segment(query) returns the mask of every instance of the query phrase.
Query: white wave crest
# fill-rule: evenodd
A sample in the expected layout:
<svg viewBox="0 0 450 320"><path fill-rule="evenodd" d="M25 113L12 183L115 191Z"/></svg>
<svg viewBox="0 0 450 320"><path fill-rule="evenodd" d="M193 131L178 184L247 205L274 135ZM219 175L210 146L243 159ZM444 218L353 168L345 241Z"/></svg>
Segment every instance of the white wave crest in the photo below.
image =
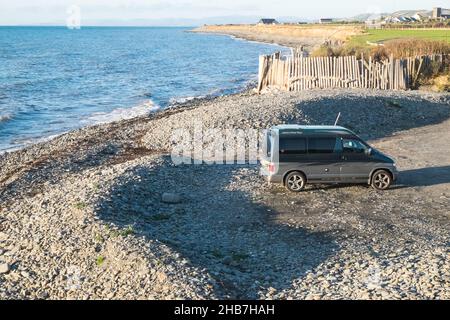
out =
<svg viewBox="0 0 450 320"><path fill-rule="evenodd" d="M117 108L110 112L101 112L95 113L89 116L86 121L89 124L97 124L108 123L117 121L130 119L135 117L144 116L149 114L159 109L159 106L155 105L152 101L147 102L131 108Z"/></svg>
<svg viewBox="0 0 450 320"><path fill-rule="evenodd" d="M5 114L1 115L0 113L0 122L5 122L11 119L13 117L9 114Z"/></svg>

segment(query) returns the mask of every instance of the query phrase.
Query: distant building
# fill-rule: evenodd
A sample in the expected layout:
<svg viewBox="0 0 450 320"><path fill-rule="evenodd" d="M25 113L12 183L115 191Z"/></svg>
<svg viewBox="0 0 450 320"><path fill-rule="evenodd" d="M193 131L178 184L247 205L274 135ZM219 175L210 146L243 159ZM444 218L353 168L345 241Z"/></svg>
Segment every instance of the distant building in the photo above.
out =
<svg viewBox="0 0 450 320"><path fill-rule="evenodd" d="M413 18L417 21L425 21L431 18L430 14L428 12L420 11L422 12L417 12L411 17Z"/></svg>
<svg viewBox="0 0 450 320"><path fill-rule="evenodd" d="M439 19L443 20L450 19L450 11L449 9L445 9L438 7L434 7L432 11L432 18L435 19Z"/></svg>
<svg viewBox="0 0 450 320"><path fill-rule="evenodd" d="M436 7L431 10L406 10L398 11L383 17L382 15L372 15L368 17L365 23L367 28L376 29L383 28L387 24L407 24L423 22L427 22L431 20L445 20L450 19L450 10Z"/></svg>
<svg viewBox="0 0 450 320"><path fill-rule="evenodd" d="M329 18L321 18L320 20L319 18L319 23L321 24L332 23L333 21L333 19Z"/></svg>
<svg viewBox="0 0 450 320"><path fill-rule="evenodd" d="M264 19L259 20L258 24L269 25L279 24L278 23L278 21L274 19L262 18Z"/></svg>
<svg viewBox="0 0 450 320"><path fill-rule="evenodd" d="M391 14L386 17L385 20L386 23L411 23L428 20L431 16L431 11L421 10L401 10L403 11L398 11Z"/></svg>

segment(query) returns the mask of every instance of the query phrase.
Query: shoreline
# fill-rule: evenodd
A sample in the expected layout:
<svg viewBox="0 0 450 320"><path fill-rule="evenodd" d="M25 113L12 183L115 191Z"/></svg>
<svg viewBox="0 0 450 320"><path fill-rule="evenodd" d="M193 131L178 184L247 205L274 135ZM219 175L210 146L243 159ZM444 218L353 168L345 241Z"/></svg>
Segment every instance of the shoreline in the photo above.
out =
<svg viewBox="0 0 450 320"><path fill-rule="evenodd" d="M256 86L258 69L257 70L257 56L252 63L246 63L247 59L242 59L242 63L238 65L234 72L227 76L222 77L217 72L217 79L211 84L208 79L204 80L200 77L198 83L193 87L179 88L175 86L164 88L154 86L155 90L162 90L164 95L153 98L144 90L141 96L140 91L135 95L121 94L122 90L127 94L127 90L123 88L114 92L119 92L119 97L106 100L112 102L104 106L98 106L95 101L91 103L95 110L90 110L90 105L84 106L83 104L77 105L76 98L74 103L75 109L74 113L69 119L67 115L56 113L63 120L52 122L48 128L42 125L33 131L29 130L21 131L17 129L22 123L22 118L16 117L15 112L6 109L4 113L0 114L0 122L2 129L6 129L3 142L0 148L0 155L17 151L43 141L48 141L55 137L77 129L102 123L106 123L141 115L147 115L154 112L154 108L167 108L182 103L187 100L197 100L201 98L211 99L216 96L226 95L230 93L237 93L245 91ZM242 47L245 53L259 52L254 46L236 43L231 45L235 48ZM48 119L53 120L56 116L49 112ZM201 42L200 34L196 39ZM115 108L109 111L102 111L110 108ZM182 31L189 30L185 26ZM130 86L131 89L140 87ZM223 67L225 71L230 67ZM271 50L269 46L265 46L269 50ZM171 74L168 78L174 78ZM152 105L146 107L147 103ZM254 64L256 66L248 68ZM206 70L211 69L206 66Z"/></svg>
<svg viewBox="0 0 450 320"><path fill-rule="evenodd" d="M351 36L356 35L361 33L361 28L354 26L314 25L262 25L257 24L253 25L206 25L187 31L190 32L207 33L233 36L239 38L250 41L254 41L264 43L275 44L293 49L301 47L307 51L311 51L320 46L325 41L330 41L334 43L341 43L346 41Z"/></svg>
<svg viewBox="0 0 450 320"><path fill-rule="evenodd" d="M46 147L46 145L66 136L76 135L91 131L101 130L107 127L120 127L125 126L130 123L150 122L154 120L163 119L177 113L181 113L185 111L196 109L206 104L213 104L217 101L249 96L263 96L267 95L271 96L282 95L292 96L293 95L311 94L321 96L322 91L325 96L330 92L338 94L343 93L351 95L353 93L366 92L372 94L378 94L381 96L404 96L409 96L412 92L418 95L448 97L446 93L438 93L426 90L402 91L404 92L363 89L344 89L340 88L328 89L314 89L297 93L293 92L283 92L277 91L273 93L269 91L268 93L258 93L255 91L256 87L253 83L251 86L247 86L236 92L220 95L205 95L191 98L185 101L176 102L165 108L159 108L142 115L136 116L128 118L91 124L75 129L67 131L62 133L40 138L38 142L32 143L12 151L4 150L0 152L0 161L4 158L13 154L22 152L26 152L30 149Z"/></svg>
<svg viewBox="0 0 450 320"><path fill-rule="evenodd" d="M249 79L244 86L229 93L221 93L232 89L222 88L215 89L216 93L209 93L191 97L184 97L172 98L174 102L169 102L167 106L163 107L158 106L151 100L142 103L132 107L124 108L118 108L108 113L96 114L91 114L88 119L107 117L118 111L129 111L135 109L140 109L146 105L150 106L148 110L139 115L124 115L119 119L115 119L112 116L110 120L96 120L91 123L82 125L78 128L76 128L63 132L57 133L47 136L31 139L32 141L21 146L0 150L0 158L5 154L16 152L33 146L37 144L45 143L66 134L86 128L113 123L142 118L146 118L154 114L160 113L170 109L188 107L193 104L212 100L218 97L223 97L248 92L255 90L257 83L257 81L253 79Z"/></svg>
<svg viewBox="0 0 450 320"><path fill-rule="evenodd" d="M185 108L189 108L196 104L200 104L203 102L208 102L220 97L230 96L253 92L256 88L256 84L250 80L248 85L245 86L235 92L223 94L209 94L196 96L194 97L180 98L163 108L153 104L152 101L153 108L149 109L145 114L138 115L134 115L130 117L126 117L119 119L112 119L108 121L101 121L90 124L82 125L81 127L39 138L33 139L33 142L15 148L0 150L0 160L3 155L20 151L38 145L47 143L59 137L88 128L93 128L100 126L125 122L136 120L153 118L151 117L158 115L164 116L166 112L171 115L171 111ZM118 108L121 110L125 110L135 108L139 108L149 103L147 102L134 107L126 108ZM96 117L99 115L93 115L90 117Z"/></svg>
<svg viewBox="0 0 450 320"><path fill-rule="evenodd" d="M254 90L257 85L257 80L250 77L242 87L234 90L230 93L220 93L225 91L232 90L224 87L215 89L216 93L208 93L191 97L173 97L174 101L163 108L152 101L151 99L138 105L125 108L117 108L106 114L100 116L106 116L118 110L129 110L143 107L144 105L151 104L155 110L149 110L144 114L131 117L134 118L146 117L154 113L158 113L170 108L183 106L203 100L207 101L222 96L232 95ZM104 121L100 121L95 123L83 125L77 128L67 131L33 139L33 142L27 143L21 146L0 150L0 157L5 154L16 152L25 149L34 145L50 141L62 135L88 127L104 124L118 122L116 121L130 120L126 115L123 119ZM250 39L240 38L226 33L219 35L231 37L234 41L244 41L276 46L282 49L288 49L289 47L280 44L263 41L249 40ZM0 121L9 121L9 116L0 119ZM190 30L186 30L183 32L189 32L196 33L195 29ZM92 115L88 118L95 118L97 115ZM257 70L255 70L255 74L257 77ZM206 31L205 34L209 34Z"/></svg>
<svg viewBox="0 0 450 320"><path fill-rule="evenodd" d="M290 44L285 44L274 42L268 39L259 39L248 37L237 35L231 33L221 32L214 32L210 31L198 30L202 27L198 27L190 30L186 30L185 32L201 34L209 35L210 34L230 37L232 39L239 41L245 41L253 43L270 45L287 49L295 49L295 47Z"/></svg>

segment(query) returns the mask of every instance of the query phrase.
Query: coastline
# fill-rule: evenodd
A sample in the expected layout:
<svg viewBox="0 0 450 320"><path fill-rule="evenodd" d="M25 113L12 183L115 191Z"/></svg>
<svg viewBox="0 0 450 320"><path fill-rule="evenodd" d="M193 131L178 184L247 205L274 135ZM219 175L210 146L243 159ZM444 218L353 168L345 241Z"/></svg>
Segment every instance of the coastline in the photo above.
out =
<svg viewBox="0 0 450 320"><path fill-rule="evenodd" d="M203 27L199 27L194 29L185 31L186 32L202 34L211 34L230 37L231 38L238 41L244 41L262 44L266 44L285 48L286 49L292 49L296 46L292 43L276 43L273 39L253 37L248 35L243 35L238 33L234 33L222 31L208 31L201 28Z"/></svg>
<svg viewBox="0 0 450 320"><path fill-rule="evenodd" d="M300 25L205 25L189 31L190 32L219 34L232 36L246 40L279 45L291 48L297 48L301 47L307 51L311 51L327 41L338 43L344 42L351 36L356 35L361 33L361 29L354 26L307 25L307 26Z"/></svg>
<svg viewBox="0 0 450 320"><path fill-rule="evenodd" d="M227 89L219 89L217 94L212 93L208 94L190 97L173 98L173 101L169 103L166 107L162 108L151 101L142 103L136 106L128 108L121 108L115 109L111 112L107 113L95 114L90 115L88 119L85 120L86 123L78 128L63 132L30 140L31 142L15 147L8 149L0 150L0 160L3 155L23 150L38 145L47 143L58 137L88 128L111 124L123 122L127 122L129 120L147 119L160 114L163 116L169 111L192 107L194 105L210 101L216 98L251 92L255 90L256 84L254 80L249 80L246 85L239 89L230 93L221 94L220 92L229 90ZM124 114L117 117L111 117L111 115L125 110ZM133 109L138 109L139 112L131 114L128 112ZM147 110L143 110L144 106L148 106Z"/></svg>
<svg viewBox="0 0 450 320"><path fill-rule="evenodd" d="M250 81L257 79L257 55L260 50L272 52L272 47L267 45L246 44L238 41L217 37L204 37L200 35L188 35L183 32L189 28L185 27L178 30L162 30L151 28L143 30L102 30L108 34L119 32L135 35L137 39L146 35L167 34L161 48L147 43L144 50L155 53L149 58L141 57L137 58L135 65L142 64L144 67L134 70L135 66L126 67L127 59L110 59L118 52L130 50L135 52L134 46L139 47L138 41L134 40L126 47L117 51L109 50L104 59L111 62L111 67L101 71L107 65L101 63L101 55L94 55L99 62L83 77L83 68L78 68L75 60L87 57L90 53L83 52L73 56L69 54L67 64L74 64L73 73L71 68L54 68L55 79L49 80L62 87L57 90L46 90L47 80L39 78L43 73L18 84L31 87L26 95L16 101L12 100L0 113L1 136L0 153L10 152L49 138L84 126L147 114L152 110L153 106L145 107L146 102L152 102L161 108L189 99L200 97L209 97L247 90ZM180 60L173 56L174 61L166 66L158 57L164 57L166 50L176 50L178 45L168 46L172 38L179 44L178 37L192 43L192 50L186 52ZM14 97L15 80L11 79L6 82L11 84L0 98ZM209 44L214 44L215 49L208 50L208 56L198 55L197 51L213 47ZM71 86L81 88L79 94L84 96L81 100L71 93L75 90ZM192 73L184 69L189 63L198 65ZM88 32L86 41L96 37L98 33ZM126 82L128 78L141 80L135 83ZM69 42L65 36L58 39L62 43ZM39 88L32 88L33 81L39 84ZM94 89L97 83L101 83L101 90ZM231 53L221 48L233 48ZM86 58L86 64L94 63L90 59ZM42 45L39 49L46 50L46 45ZM220 60L224 65L213 63ZM48 108L42 113L39 108ZM12 36L8 41L15 42ZM47 30L54 33L59 31ZM232 59L231 54L237 55ZM118 46L112 43L111 47ZM185 64L182 68L177 66Z"/></svg>

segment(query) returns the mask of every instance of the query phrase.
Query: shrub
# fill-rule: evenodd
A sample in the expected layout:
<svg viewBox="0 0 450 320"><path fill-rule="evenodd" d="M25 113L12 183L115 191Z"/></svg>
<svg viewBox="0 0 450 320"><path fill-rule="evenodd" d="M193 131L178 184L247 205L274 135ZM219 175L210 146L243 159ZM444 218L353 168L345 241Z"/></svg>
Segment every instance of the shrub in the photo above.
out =
<svg viewBox="0 0 450 320"><path fill-rule="evenodd" d="M390 55L389 51L383 46L379 46L372 48L372 49L369 54L375 61L382 61L388 59Z"/></svg>
<svg viewBox="0 0 450 320"><path fill-rule="evenodd" d="M445 74L447 75L440 75L433 79L433 84L434 90L441 92L450 92L450 74Z"/></svg>
<svg viewBox="0 0 450 320"><path fill-rule="evenodd" d="M437 63L432 62L430 67L425 70L419 77L417 85L419 86L430 87L433 91L444 92L450 92L450 70L447 66L443 71Z"/></svg>
<svg viewBox="0 0 450 320"><path fill-rule="evenodd" d="M443 41L426 40L416 39L404 39L402 40L392 40L387 42L382 46L371 47L365 46L361 46L350 44L346 44L342 46L330 46L324 45L320 47L312 53L312 56L334 56L334 57L355 55L359 58L363 53L366 59L370 57L377 62L389 58L391 54L396 58L408 57L412 57L420 55L435 54L450 54L450 43Z"/></svg>
<svg viewBox="0 0 450 320"><path fill-rule="evenodd" d="M333 48L327 45L322 45L311 53L311 56L317 57L326 56L334 56Z"/></svg>
<svg viewBox="0 0 450 320"><path fill-rule="evenodd" d="M395 58L405 57L409 57L421 55L434 54L450 54L450 43L443 41L428 40L416 39L403 39L401 40L395 40L387 41L384 46L386 50L389 54L393 54Z"/></svg>

